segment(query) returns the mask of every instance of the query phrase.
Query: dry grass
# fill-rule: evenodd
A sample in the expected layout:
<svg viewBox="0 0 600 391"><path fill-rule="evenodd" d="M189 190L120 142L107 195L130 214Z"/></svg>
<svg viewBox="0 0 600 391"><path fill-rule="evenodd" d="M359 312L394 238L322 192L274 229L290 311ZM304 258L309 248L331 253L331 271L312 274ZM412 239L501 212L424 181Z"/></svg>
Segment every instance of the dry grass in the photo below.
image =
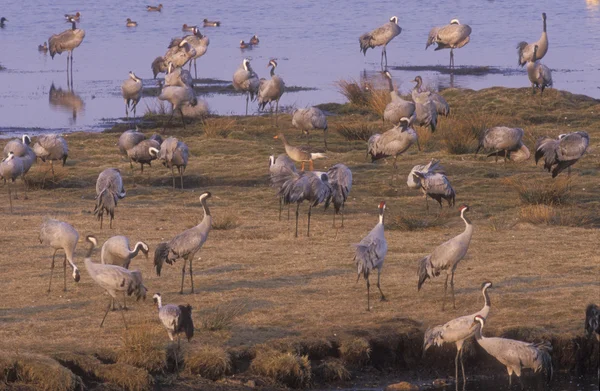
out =
<svg viewBox="0 0 600 391"><path fill-rule="evenodd" d="M359 107L365 107L368 105L370 92L369 86L358 82L354 80L340 80L335 83L337 87L339 92L352 104Z"/></svg>
<svg viewBox="0 0 600 391"><path fill-rule="evenodd" d="M216 331L229 329L232 325L235 318L239 316L246 309L246 304L242 302L240 303L235 303L232 302L218 305L215 309L203 315L202 324L203 328L210 331Z"/></svg>
<svg viewBox="0 0 600 391"><path fill-rule="evenodd" d="M489 112L478 109L469 109L465 110L458 110L451 116L447 118L440 118L440 125L437 130L442 134L442 147L450 154L463 154L474 153L477 149L479 137L486 129L506 123L506 118L494 112Z"/></svg>
<svg viewBox="0 0 600 391"><path fill-rule="evenodd" d="M150 117L159 115L162 116L171 114L170 108L168 104L164 101L156 99L148 100L150 99L144 99L144 103L146 107L144 114L144 117Z"/></svg>
<svg viewBox="0 0 600 391"><path fill-rule="evenodd" d="M367 108L382 119L386 106L390 103L391 99L390 94L388 90L380 89L372 89L369 94L367 104Z"/></svg>
<svg viewBox="0 0 600 391"><path fill-rule="evenodd" d="M212 229L217 230L229 230L237 228L240 225L239 220L235 215L227 214L221 217L214 217L212 224Z"/></svg>
<svg viewBox="0 0 600 391"><path fill-rule="evenodd" d="M251 370L256 374L270 378L280 383L289 387L298 388L309 386L311 379L311 365L308 356L300 356L294 353L288 352L281 352L266 349L258 352L251 365Z"/></svg>
<svg viewBox="0 0 600 391"><path fill-rule="evenodd" d="M369 362L371 354L371 347L368 340L364 338L360 337L358 338L353 338L342 341L339 349L341 357L343 361L351 365L358 366L364 366Z"/></svg>
<svg viewBox="0 0 600 391"><path fill-rule="evenodd" d="M338 359L327 359L322 362L315 367L313 371L316 377L323 381L328 382L347 381L351 379L351 374L342 361Z"/></svg>
<svg viewBox="0 0 600 391"><path fill-rule="evenodd" d="M218 346L202 346L200 347L188 352L185 357L185 367L188 372L195 375L199 375L204 378L212 380L217 380L223 377L229 373L231 369L231 360L229 355L226 350Z"/></svg>
<svg viewBox="0 0 600 391"><path fill-rule="evenodd" d="M204 133L204 137L209 138L226 138L235 130L236 120L225 117L210 117L203 120L202 127Z"/></svg>
<svg viewBox="0 0 600 391"><path fill-rule="evenodd" d="M122 338L122 345L118 352L117 361L137 367L142 368L151 373L161 373L166 369L167 363L167 355L164 346L160 341L164 341L164 332L157 333L157 330L147 325L144 325L131 328L123 333Z"/></svg>
<svg viewBox="0 0 600 391"><path fill-rule="evenodd" d="M507 181L517 192L522 203L532 205L563 205L568 203L571 195L569 179L566 177L561 177L553 179L549 176L544 180L532 179L525 177L518 177L507 179Z"/></svg>
<svg viewBox="0 0 600 391"><path fill-rule="evenodd" d="M430 207L432 211L431 215L425 217L420 214L410 213L402 213L398 216L393 216L388 223L388 229L392 230L407 231L415 231L426 230L437 227L443 226L449 220L436 212L439 210L438 203L433 200L429 200Z"/></svg>
<svg viewBox="0 0 600 391"><path fill-rule="evenodd" d="M527 223L549 225L576 227L597 228L600 226L600 213L595 209L589 210L585 210L576 206L558 207L540 204L536 205L531 205L523 206L519 211L519 219Z"/></svg>
<svg viewBox="0 0 600 391"><path fill-rule="evenodd" d="M363 141L367 141L374 134L380 131L374 124L357 121L352 123L344 123L340 124L337 128L338 133L342 136L349 141L354 141L358 140Z"/></svg>

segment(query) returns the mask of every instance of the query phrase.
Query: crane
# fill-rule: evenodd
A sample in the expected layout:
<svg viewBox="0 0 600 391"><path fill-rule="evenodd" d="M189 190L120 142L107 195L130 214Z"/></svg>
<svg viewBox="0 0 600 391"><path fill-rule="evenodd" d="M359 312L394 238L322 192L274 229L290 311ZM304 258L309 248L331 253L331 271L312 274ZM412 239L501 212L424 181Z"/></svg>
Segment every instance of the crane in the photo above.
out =
<svg viewBox="0 0 600 391"><path fill-rule="evenodd" d="M434 51L450 48L450 68L454 68L454 57L453 50L456 48L460 48L469 43L471 31L471 27L460 23L458 19L452 19L449 25L439 27L435 27L430 30L425 50L431 45L438 44Z"/></svg>
<svg viewBox="0 0 600 391"><path fill-rule="evenodd" d="M61 33L53 35L47 40L52 60L56 54L62 54L62 52L67 51L67 80L72 86L73 82L72 78L73 58L73 50L81 44L85 36L85 30L76 28L76 23L78 19L72 16L68 16L66 21L72 23L72 28L64 31ZM71 67L70 80L69 77L69 58Z"/></svg>
<svg viewBox="0 0 600 391"><path fill-rule="evenodd" d="M189 153L189 149L186 143L183 142L174 137L170 137L163 141L160 147L160 152L158 158L162 161L164 166L171 169L172 173L172 179L173 191L175 188L175 184L174 167L177 167L180 177L181 188L183 191L183 175L188 163Z"/></svg>
<svg viewBox="0 0 600 391"><path fill-rule="evenodd" d="M310 138L309 130L322 129L324 137L325 150L327 150L327 134L328 128L326 116L318 107L311 107L310 108L298 109L293 112L292 121L292 125L302 131L307 137L310 142Z"/></svg>
<svg viewBox="0 0 600 391"><path fill-rule="evenodd" d="M53 161L62 161L62 165L64 168L68 155L68 146L66 140L62 137L56 134L43 134L38 137L36 142L32 148L38 158L39 158L44 162L49 159L54 182L55 176L53 165ZM47 173L47 171L44 175L44 179Z"/></svg>
<svg viewBox="0 0 600 391"><path fill-rule="evenodd" d="M48 245L55 249L52 258L49 286L47 292L50 293L51 289L53 270L54 270L56 253L60 250L65 252L63 264L64 278L64 286L63 291L67 292L66 281L66 266L67 260L72 268L72 276L75 282L80 282L80 271L74 263L74 254L79 238L79 234L73 226L65 222L49 218L44 218L40 229L39 238L40 243Z"/></svg>
<svg viewBox="0 0 600 391"><path fill-rule="evenodd" d="M115 168L107 168L101 172L97 179L96 186L96 205L94 210L94 214L100 221L100 227L102 230L103 217L105 210L110 218L110 227L112 230L112 222L114 218L114 210L117 205L118 200L122 199L126 196L126 192L123 186L122 178L119 170Z"/></svg>
<svg viewBox="0 0 600 391"><path fill-rule="evenodd" d="M327 174L331 188L331 196L326 200L325 207L326 210L332 200L334 205L333 226L335 229L335 215L341 212L342 219L341 228L344 228L344 213L345 203L347 200L352 187L352 172L346 165L339 163L332 166L327 172Z"/></svg>
<svg viewBox="0 0 600 391"><path fill-rule="evenodd" d="M538 46L535 44L533 56L533 60L527 63L527 70L528 76L532 86L532 94L535 94L535 89L539 87L541 91L540 94L541 98L546 87L552 87L553 83L551 70L546 65L539 63L537 56Z"/></svg>
<svg viewBox="0 0 600 391"><path fill-rule="evenodd" d="M134 121L136 116L136 109L137 105L141 99L142 95L142 80L135 75L131 70L129 73L129 78L122 83L121 88L123 98L125 102L126 108L126 118L128 118L130 109L134 114Z"/></svg>
<svg viewBox="0 0 600 391"><path fill-rule="evenodd" d="M285 84L282 78L274 73L278 63L273 59L271 59L266 67L271 67L270 71L271 79L267 80L263 79L259 80L258 97L259 110L263 110L267 103L272 104L273 100L276 102L275 115L275 125L277 125L278 107L279 100L285 91Z"/></svg>
<svg viewBox="0 0 600 391"><path fill-rule="evenodd" d="M111 264L121 266L128 270L132 259L136 257L141 250L144 255L148 259L149 248L147 244L141 241L137 242L132 251L130 248L130 244L129 240L126 236L119 235L113 236L106 240L101 249L101 264Z"/></svg>
<svg viewBox="0 0 600 391"><path fill-rule="evenodd" d="M250 60L246 58L242 62L242 64L236 71L233 76L233 81L232 83L235 90L243 92L246 94L246 115L248 115L248 104L249 100L254 100L255 96L257 96L260 84L259 78L252 68L250 64Z"/></svg>
<svg viewBox="0 0 600 391"><path fill-rule="evenodd" d="M480 135L478 148L475 153L476 156L480 149L494 150L486 156L496 156L496 163L499 156L504 156L505 163L510 157L511 152L520 150L526 152L526 156L529 157L529 151L522 141L524 133L523 129L519 128L513 128L502 126L498 126L487 129Z"/></svg>
<svg viewBox="0 0 600 391"><path fill-rule="evenodd" d="M15 182L15 179L20 177L23 181L25 192L25 198L27 198L27 189L25 184L24 175L24 158L17 157L10 151L8 156L0 162L0 178L3 179L4 183L8 182L8 195L9 199L10 213L14 212L13 211L12 205L11 182ZM15 198L17 198L17 194L15 194Z"/></svg>
<svg viewBox="0 0 600 391"><path fill-rule="evenodd" d="M411 123L416 119L415 106L414 102L403 100L393 86L392 77L389 71L385 70L384 74L388 82L391 101L386 106L383 115L384 121L388 121L395 125L399 125L401 118L408 118Z"/></svg>
<svg viewBox="0 0 600 391"><path fill-rule="evenodd" d="M583 131L578 131L559 135L558 139L553 139L546 136L542 136L536 141L535 148L535 158L536 166L540 159L544 158L544 168L552 172L552 178L554 178L564 170L567 169L570 176L571 166L574 164L584 155L589 145L589 136L587 132Z"/></svg>
<svg viewBox="0 0 600 391"><path fill-rule="evenodd" d="M366 51L370 48L374 48L377 46L382 46L381 61L381 68L384 69L384 57L385 59L385 69L387 69L387 53L386 48L388 43L402 32L402 28L398 24L398 17L392 16L387 23L370 32L363 34L359 38L360 49L366 57Z"/></svg>
<svg viewBox="0 0 600 391"><path fill-rule="evenodd" d="M549 44L546 26L546 12L542 13L543 26L543 30L540 38L537 42L529 43L522 41L517 45L518 53L518 63L522 68L527 62L534 61L534 50L535 46L538 46L537 59L538 60L544 57L547 52Z"/></svg>

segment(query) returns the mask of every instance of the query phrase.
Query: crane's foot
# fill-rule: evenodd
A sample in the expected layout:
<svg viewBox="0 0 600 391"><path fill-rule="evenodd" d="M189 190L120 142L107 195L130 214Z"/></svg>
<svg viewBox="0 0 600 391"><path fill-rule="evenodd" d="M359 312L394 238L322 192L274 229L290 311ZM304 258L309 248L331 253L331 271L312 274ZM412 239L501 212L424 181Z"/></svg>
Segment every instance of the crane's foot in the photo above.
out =
<svg viewBox="0 0 600 391"><path fill-rule="evenodd" d="M382 302L386 302L389 300L384 296L382 296L380 300Z"/></svg>

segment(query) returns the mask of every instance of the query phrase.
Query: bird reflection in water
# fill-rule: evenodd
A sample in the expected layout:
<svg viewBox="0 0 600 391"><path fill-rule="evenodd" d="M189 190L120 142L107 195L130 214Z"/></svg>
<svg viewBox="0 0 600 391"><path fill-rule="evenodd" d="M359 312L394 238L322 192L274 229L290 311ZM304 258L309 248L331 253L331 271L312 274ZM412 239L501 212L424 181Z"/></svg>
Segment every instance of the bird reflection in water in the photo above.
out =
<svg viewBox="0 0 600 391"><path fill-rule="evenodd" d="M80 96L73 92L72 89L64 90L61 88L56 88L53 82L49 91L49 102L51 107L54 107L60 110L72 113L72 117L69 122L72 124L76 123L77 114L83 111L85 105Z"/></svg>

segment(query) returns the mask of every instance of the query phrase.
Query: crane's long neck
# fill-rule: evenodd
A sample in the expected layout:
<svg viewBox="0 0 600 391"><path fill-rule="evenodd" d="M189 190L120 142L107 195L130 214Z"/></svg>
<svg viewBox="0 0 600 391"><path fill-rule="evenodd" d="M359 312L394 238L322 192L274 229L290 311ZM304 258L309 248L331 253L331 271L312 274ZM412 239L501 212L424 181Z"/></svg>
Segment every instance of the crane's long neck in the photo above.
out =
<svg viewBox="0 0 600 391"><path fill-rule="evenodd" d="M380 209L379 214L379 224L383 225L384 223L384 210L382 209Z"/></svg>
<svg viewBox="0 0 600 391"><path fill-rule="evenodd" d="M76 30L76 22L72 20L71 22L72 26L72 30Z"/></svg>
<svg viewBox="0 0 600 391"><path fill-rule="evenodd" d="M468 229L473 226L472 225L471 221L467 218L465 214L466 210L467 209L463 209L461 212L461 217L465 223L466 225L466 229Z"/></svg>
<svg viewBox="0 0 600 391"><path fill-rule="evenodd" d="M201 202L204 210L205 215L204 219L206 219L211 216L210 211L205 198L203 198Z"/></svg>
<svg viewBox="0 0 600 391"><path fill-rule="evenodd" d="M392 93L394 92L393 84L392 79L388 78L388 84L389 92Z"/></svg>
<svg viewBox="0 0 600 391"><path fill-rule="evenodd" d="M484 304L483 310L488 309L488 311L491 306L491 303L489 295L487 291L488 287L487 284L483 289L482 291L484 298L485 303Z"/></svg>
<svg viewBox="0 0 600 391"><path fill-rule="evenodd" d="M482 331L484 324L478 321L480 324L476 329L474 335L476 339L476 340L480 341L485 339L482 334Z"/></svg>
<svg viewBox="0 0 600 391"><path fill-rule="evenodd" d="M420 91L422 84L422 80L418 79L416 80L416 84L414 88L414 89L416 92L420 92Z"/></svg>
<svg viewBox="0 0 600 391"><path fill-rule="evenodd" d="M275 66L272 66L270 72L271 77L274 77L275 75Z"/></svg>
<svg viewBox="0 0 600 391"><path fill-rule="evenodd" d="M543 22L543 33L542 33L543 35L547 33L546 23L546 19L544 17Z"/></svg>
<svg viewBox="0 0 600 391"><path fill-rule="evenodd" d="M142 242L137 242L133 250L131 251L130 252L130 257L133 258L137 256L140 250L148 251L146 249L146 245Z"/></svg>
<svg viewBox="0 0 600 391"><path fill-rule="evenodd" d="M160 310L162 307L162 299L161 297L157 295L158 297L156 298L157 302L157 308Z"/></svg>

